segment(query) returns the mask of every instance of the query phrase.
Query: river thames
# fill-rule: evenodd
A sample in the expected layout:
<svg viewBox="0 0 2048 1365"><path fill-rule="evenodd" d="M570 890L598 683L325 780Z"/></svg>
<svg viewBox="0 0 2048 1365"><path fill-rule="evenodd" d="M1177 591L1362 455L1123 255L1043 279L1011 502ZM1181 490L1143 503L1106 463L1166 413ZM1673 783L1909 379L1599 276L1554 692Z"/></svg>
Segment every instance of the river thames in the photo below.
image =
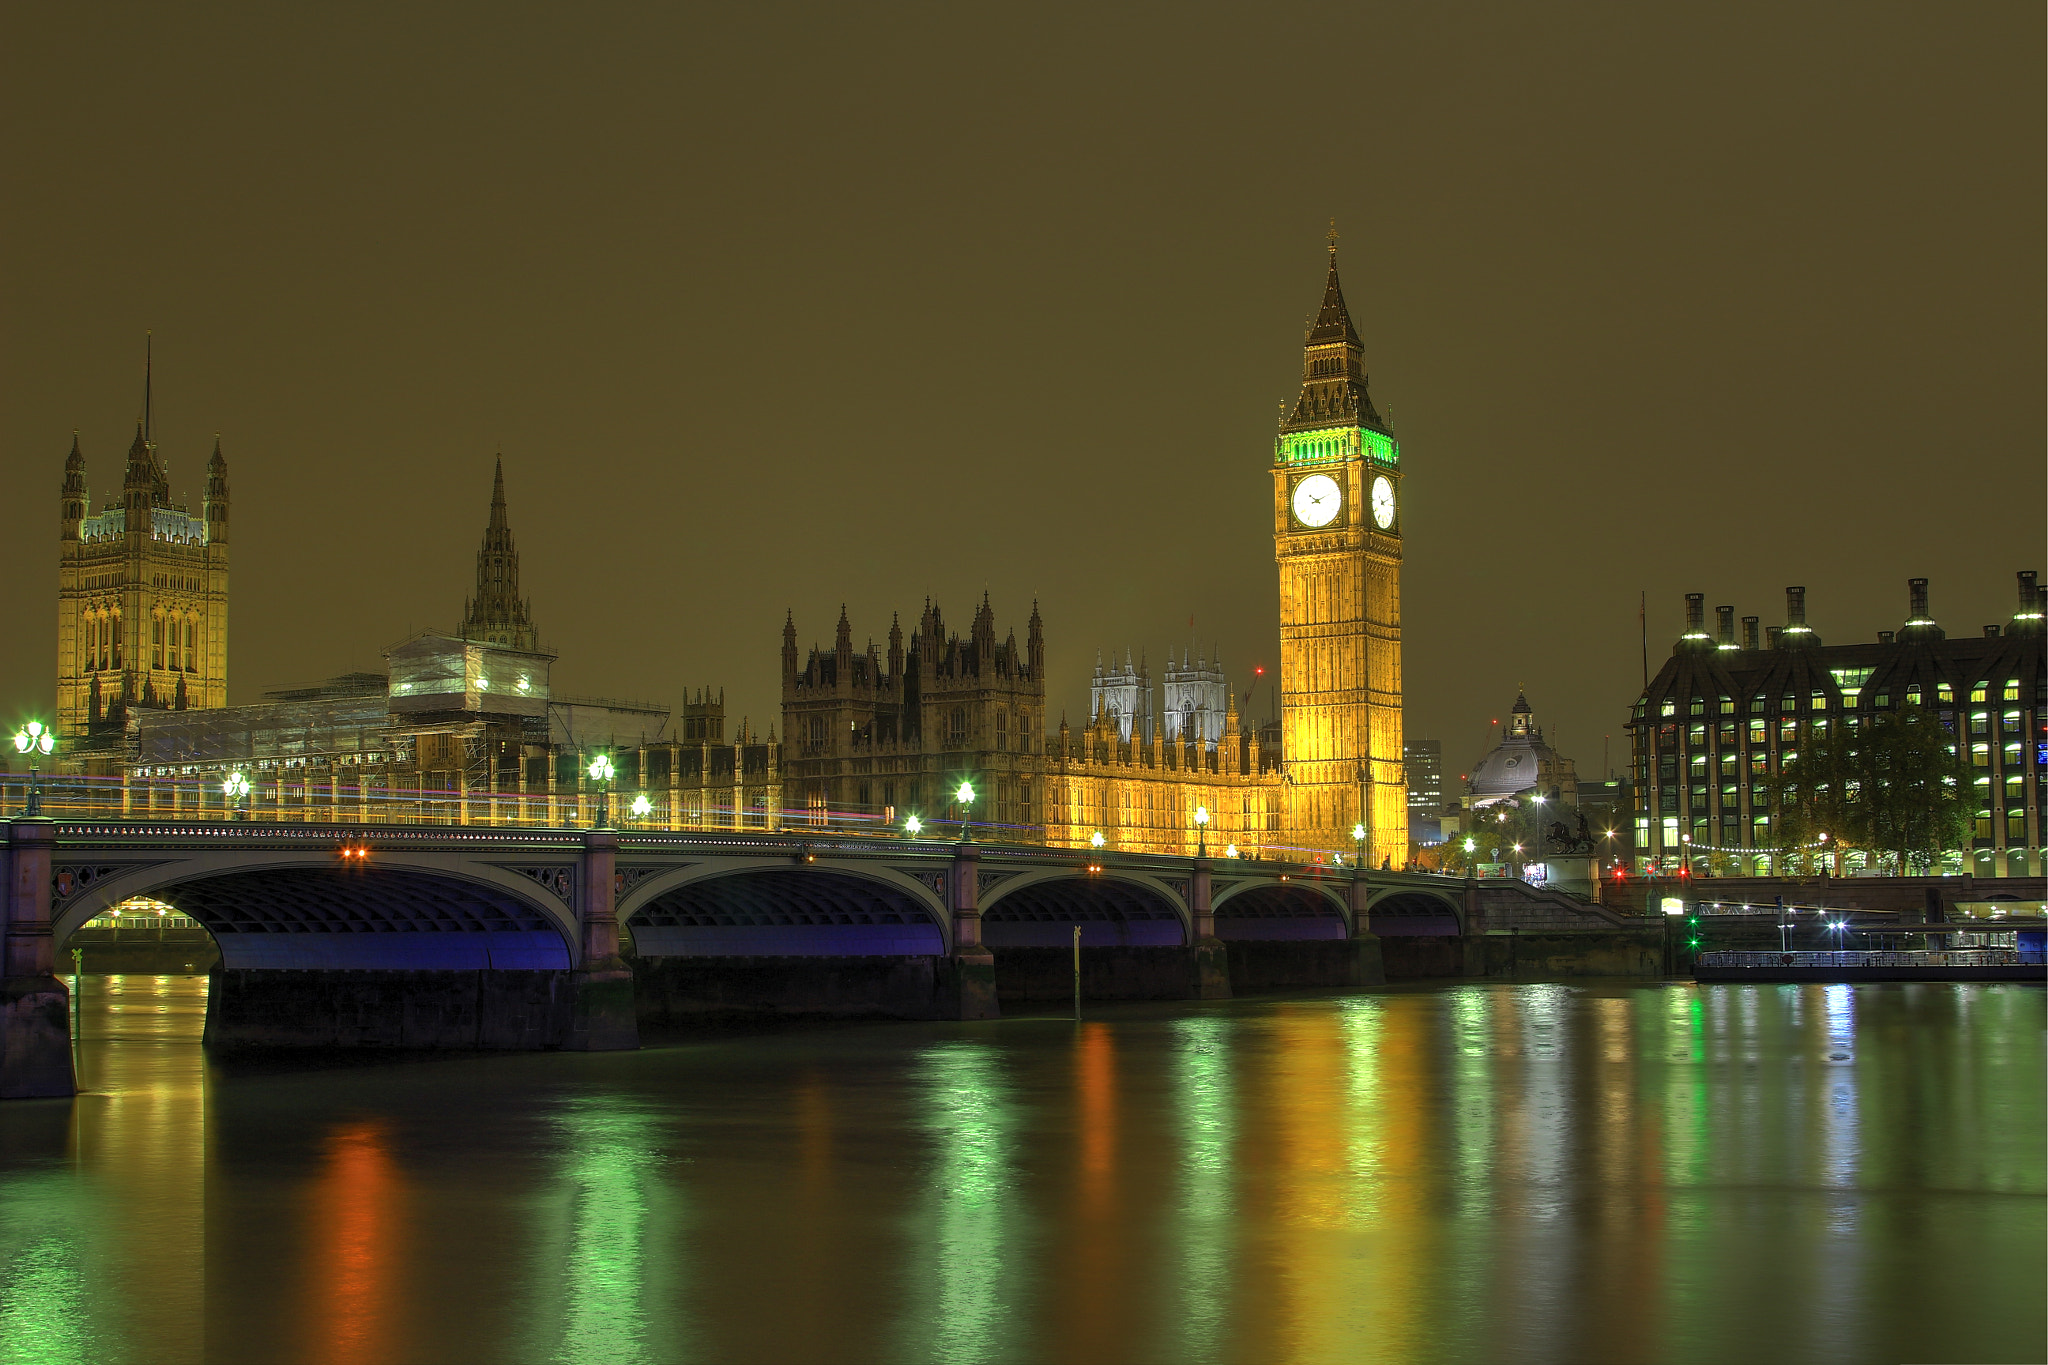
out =
<svg viewBox="0 0 2048 1365"><path fill-rule="evenodd" d="M1689 983L1452 984L1343 995L1098 1008L1088 1019L828 1027L652 1045L637 1053L375 1058L344 1064L212 1062L200 1048L204 977L87 977L79 1009L79 1098L0 1105L0 1361L828 1362L2039 1361L2045 1356L2044 992L2024 985L1696 986Z"/></svg>

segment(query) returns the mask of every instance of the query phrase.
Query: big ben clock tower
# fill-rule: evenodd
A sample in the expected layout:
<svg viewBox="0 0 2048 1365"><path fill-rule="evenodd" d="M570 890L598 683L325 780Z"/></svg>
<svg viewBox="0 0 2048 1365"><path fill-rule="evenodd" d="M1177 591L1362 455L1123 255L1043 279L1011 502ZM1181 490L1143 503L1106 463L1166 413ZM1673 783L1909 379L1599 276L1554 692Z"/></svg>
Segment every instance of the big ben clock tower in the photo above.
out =
<svg viewBox="0 0 2048 1365"><path fill-rule="evenodd" d="M1287 843L1303 849L1350 854L1357 823L1367 828L1371 866L1404 862L1408 843L1403 737L1400 617L1401 502L1399 446L1369 399L1362 347L1341 293L1333 231L1324 299L1304 342L1304 377L1299 399L1279 430L1274 449L1274 527L1279 576L1283 749Z"/></svg>

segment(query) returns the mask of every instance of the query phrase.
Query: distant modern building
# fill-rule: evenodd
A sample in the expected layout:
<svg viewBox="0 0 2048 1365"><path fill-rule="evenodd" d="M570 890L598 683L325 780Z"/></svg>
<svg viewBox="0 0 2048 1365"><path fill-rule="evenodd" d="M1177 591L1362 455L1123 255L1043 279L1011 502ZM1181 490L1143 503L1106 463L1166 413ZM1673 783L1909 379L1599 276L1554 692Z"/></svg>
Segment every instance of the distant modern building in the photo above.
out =
<svg viewBox="0 0 2048 1365"><path fill-rule="evenodd" d="M1432 846L1443 841L1442 819L1444 810L1442 753L1441 741L1430 739L1412 739L1404 741L1404 763L1406 771L1409 838L1412 844Z"/></svg>
<svg viewBox="0 0 2048 1365"><path fill-rule="evenodd" d="M1702 593L1686 594L1686 631L1636 704L1631 718L1635 851L1640 864L1700 860L1741 872L1768 873L1785 852L1761 788L1801 746L1833 726L1853 729L1905 704L1934 708L1976 769L1973 850L1960 869L1982 875L2039 875L2042 867L2042 776L2048 761L2048 665L2044 665L2044 616L2048 602L2033 570L2018 573L2018 608L2008 622L1985 625L1981 635L1950 638L1930 615L1927 579L1908 579L1909 613L1901 628L1878 632L1876 641L1827 647L1806 620L1804 588L1787 588L1786 623L1759 634L1757 616L1744 616L1738 640L1733 606L1718 606L1715 632L1706 629Z"/></svg>

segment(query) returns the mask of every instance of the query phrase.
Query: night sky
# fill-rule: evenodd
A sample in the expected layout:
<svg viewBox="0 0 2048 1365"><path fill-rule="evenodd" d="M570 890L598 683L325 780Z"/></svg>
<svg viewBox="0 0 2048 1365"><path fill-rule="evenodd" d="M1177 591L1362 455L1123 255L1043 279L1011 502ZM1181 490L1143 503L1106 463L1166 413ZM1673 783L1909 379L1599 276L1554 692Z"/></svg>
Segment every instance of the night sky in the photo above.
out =
<svg viewBox="0 0 2048 1365"><path fill-rule="evenodd" d="M1956 634L2011 616L2015 569L2044 569L2044 18L2040 5L1774 5L1354 5L1322 10L1055 7L11 6L0 56L4 141L0 417L9 626L0 679L8 720L48 711L53 695L58 487L75 426L96 504L115 494L141 396L144 332L155 330L157 427L175 491L195 504L216 430L233 480L232 697L380 664L384 645L460 618L500 450L527 589L562 690L676 703L689 685L725 685L732 713L777 724L779 631L793 607L802 643L829 642L843 601L861 643L934 596L962 631L984 589L1020 637L1035 594L1047 623L1052 711L1080 720L1097 649L1171 651L1218 646L1239 690L1278 653L1269 470L1277 406L1293 397L1333 216L1375 400L1404 443L1407 726L1463 771L1524 681L1542 720L1590 773L1640 685L1637 593L1648 591L1651 667L1670 650L1687 589L1779 624L1785 584L1802 584L1824 640L1867 639L1905 619L1905 578L1931 576L1935 617Z"/></svg>

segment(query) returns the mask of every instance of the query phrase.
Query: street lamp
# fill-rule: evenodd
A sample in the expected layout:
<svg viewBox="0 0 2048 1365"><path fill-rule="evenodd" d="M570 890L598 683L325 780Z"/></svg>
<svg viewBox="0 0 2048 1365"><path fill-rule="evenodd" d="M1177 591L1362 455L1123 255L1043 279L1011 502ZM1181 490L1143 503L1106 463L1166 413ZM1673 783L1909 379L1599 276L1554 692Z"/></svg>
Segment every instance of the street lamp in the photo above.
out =
<svg viewBox="0 0 2048 1365"><path fill-rule="evenodd" d="M587 769L588 776L599 785L599 803L594 828L605 828L609 823L609 786L615 774L615 768L608 755L600 753L593 758Z"/></svg>
<svg viewBox="0 0 2048 1365"><path fill-rule="evenodd" d="M1205 830L1210 818L1209 813L1206 806L1198 806L1194 813L1194 820L1198 833L1198 841L1197 858L1206 857L1205 838Z"/></svg>
<svg viewBox="0 0 2048 1365"><path fill-rule="evenodd" d="M649 797L644 793L638 793L635 798L630 808L632 815L637 819L645 820L652 813L653 805Z"/></svg>
<svg viewBox="0 0 2048 1365"><path fill-rule="evenodd" d="M923 822L917 814L911 813L904 822L904 829L907 835L914 838L919 835L923 827Z"/></svg>
<svg viewBox="0 0 2048 1365"><path fill-rule="evenodd" d="M247 820L247 802L252 789L252 784L245 774L238 770L229 773L222 785L225 798L231 803L234 809L233 820Z"/></svg>
<svg viewBox="0 0 2048 1365"><path fill-rule="evenodd" d="M1100 830L1096 830L1091 835L1089 841L1092 848L1099 849L1105 845L1106 840L1104 835Z"/></svg>
<svg viewBox="0 0 2048 1365"><path fill-rule="evenodd" d="M53 751L55 742L53 732L47 729L38 721L30 721L13 737L16 750L28 756L30 781L26 804L25 815L32 818L40 816L40 794L37 761L39 757L50 755Z"/></svg>
<svg viewBox="0 0 2048 1365"><path fill-rule="evenodd" d="M962 843L971 842L971 805L976 795L970 781L963 780L956 791L955 796L956 803L960 806L962 815Z"/></svg>

